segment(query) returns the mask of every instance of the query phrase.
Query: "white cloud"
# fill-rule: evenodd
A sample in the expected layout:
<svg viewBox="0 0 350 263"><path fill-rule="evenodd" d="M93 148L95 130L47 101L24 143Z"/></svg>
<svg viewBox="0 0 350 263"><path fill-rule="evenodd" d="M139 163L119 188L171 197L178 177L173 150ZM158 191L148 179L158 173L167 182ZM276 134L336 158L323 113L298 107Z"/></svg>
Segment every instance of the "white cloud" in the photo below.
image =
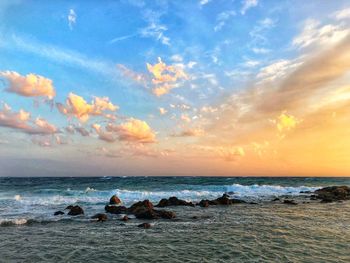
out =
<svg viewBox="0 0 350 263"><path fill-rule="evenodd" d="M244 15L245 15L246 12L250 9L257 6L258 4L258 0L244 0L242 3L241 14Z"/></svg>
<svg viewBox="0 0 350 263"><path fill-rule="evenodd" d="M332 17L336 19L337 20L341 20L350 19L350 8L345 8L347 9L343 9L336 12L332 14Z"/></svg>
<svg viewBox="0 0 350 263"><path fill-rule="evenodd" d="M73 26L75 25L77 16L74 10L72 9L70 9L67 17L68 21L68 23L70 30L73 30Z"/></svg>

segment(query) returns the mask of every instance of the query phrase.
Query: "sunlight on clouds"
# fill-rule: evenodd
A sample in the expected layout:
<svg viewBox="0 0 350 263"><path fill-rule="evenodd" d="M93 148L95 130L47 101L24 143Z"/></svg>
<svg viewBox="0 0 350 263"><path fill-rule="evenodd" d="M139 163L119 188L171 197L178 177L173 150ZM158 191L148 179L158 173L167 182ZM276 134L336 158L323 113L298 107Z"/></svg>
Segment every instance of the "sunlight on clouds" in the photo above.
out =
<svg viewBox="0 0 350 263"><path fill-rule="evenodd" d="M169 93L170 90L177 87L176 83L175 82L182 79L188 79L188 75L184 72L182 68L172 65L167 65L163 62L162 61L160 57L158 59L158 63L153 65L147 63L147 67L148 71L153 75L152 83L156 86L153 90L154 94L158 96L161 96L165 94Z"/></svg>
<svg viewBox="0 0 350 263"><path fill-rule="evenodd" d="M56 93L51 80L47 78L37 75L31 73L25 76L23 76L16 72L12 71L4 71L0 73L0 77L5 78L8 82L8 86L5 91L18 94L19 95L27 97L47 97L47 99L51 100L55 97Z"/></svg>
<svg viewBox="0 0 350 263"><path fill-rule="evenodd" d="M111 103L108 97L95 97L91 104L87 103L83 98L73 93L70 93L66 101L66 106L61 103L56 103L58 110L63 114L69 116L73 116L80 120L80 121L85 122L89 119L90 116L102 116L105 111L116 111L119 107Z"/></svg>

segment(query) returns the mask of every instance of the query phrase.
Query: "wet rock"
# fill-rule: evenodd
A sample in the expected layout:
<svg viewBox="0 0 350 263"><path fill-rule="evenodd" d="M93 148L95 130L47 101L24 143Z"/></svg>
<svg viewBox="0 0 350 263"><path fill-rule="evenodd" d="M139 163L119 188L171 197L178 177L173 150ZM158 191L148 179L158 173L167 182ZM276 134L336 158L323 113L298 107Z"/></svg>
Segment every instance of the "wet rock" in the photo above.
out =
<svg viewBox="0 0 350 263"><path fill-rule="evenodd" d="M293 200L289 200L287 199L283 201L284 204L295 205L299 204Z"/></svg>
<svg viewBox="0 0 350 263"><path fill-rule="evenodd" d="M213 200L202 200L197 204L202 207L207 207L210 205L231 205L241 203L246 203L245 201L238 199L230 199L228 194L223 194L223 196Z"/></svg>
<svg viewBox="0 0 350 263"><path fill-rule="evenodd" d="M79 206L78 205L74 206L69 206L70 208L70 212L69 210L68 215L75 216L84 214L84 210Z"/></svg>
<svg viewBox="0 0 350 263"><path fill-rule="evenodd" d="M309 191L300 191L301 194L311 194L313 192Z"/></svg>
<svg viewBox="0 0 350 263"><path fill-rule="evenodd" d="M275 198L271 201L273 202L280 201L280 198Z"/></svg>
<svg viewBox="0 0 350 263"><path fill-rule="evenodd" d="M129 217L125 215L126 216L124 216L120 219L125 222L129 220Z"/></svg>
<svg viewBox="0 0 350 263"><path fill-rule="evenodd" d="M73 205L70 205L66 207L65 210L69 210L73 208Z"/></svg>
<svg viewBox="0 0 350 263"><path fill-rule="evenodd" d="M128 209L124 206L107 205L105 206L105 210L107 213L116 214L124 214L128 212Z"/></svg>
<svg viewBox="0 0 350 263"><path fill-rule="evenodd" d="M149 209L145 209L143 210L139 210L135 213L134 214L136 218L141 219L161 219L159 218L166 219L172 219L176 218L176 214L174 212L170 211L160 210Z"/></svg>
<svg viewBox="0 0 350 263"><path fill-rule="evenodd" d="M192 219L196 219L194 220L198 219L198 216L192 216Z"/></svg>
<svg viewBox="0 0 350 263"><path fill-rule="evenodd" d="M66 214L64 212L60 211L56 211L54 214L54 216L62 215Z"/></svg>
<svg viewBox="0 0 350 263"><path fill-rule="evenodd" d="M93 219L97 219L97 221L106 221L107 219L107 215L102 213L99 213L91 217Z"/></svg>
<svg viewBox="0 0 350 263"><path fill-rule="evenodd" d="M188 202L184 200L179 199L176 197L170 197L169 199L165 199L165 198L160 200L160 202L155 206L158 207L176 206L192 206L193 208L194 204L192 202Z"/></svg>
<svg viewBox="0 0 350 263"><path fill-rule="evenodd" d="M139 224L138 227L141 228L147 229L151 228L151 225L148 223L141 223L143 224Z"/></svg>
<svg viewBox="0 0 350 263"><path fill-rule="evenodd" d="M152 203L148 200L143 200L145 201L140 201L132 205L128 210L130 213L134 214L138 212L138 211L147 210L152 210L154 207Z"/></svg>
<svg viewBox="0 0 350 263"><path fill-rule="evenodd" d="M110 199L109 204L112 205L117 205L121 204L121 200L115 195L113 195Z"/></svg>
<svg viewBox="0 0 350 263"><path fill-rule="evenodd" d="M327 187L320 189L319 189L314 192L315 194L317 199L321 199L321 202L325 202L325 203L337 201L342 200L350 200L350 188L347 186L329 186L331 187Z"/></svg>

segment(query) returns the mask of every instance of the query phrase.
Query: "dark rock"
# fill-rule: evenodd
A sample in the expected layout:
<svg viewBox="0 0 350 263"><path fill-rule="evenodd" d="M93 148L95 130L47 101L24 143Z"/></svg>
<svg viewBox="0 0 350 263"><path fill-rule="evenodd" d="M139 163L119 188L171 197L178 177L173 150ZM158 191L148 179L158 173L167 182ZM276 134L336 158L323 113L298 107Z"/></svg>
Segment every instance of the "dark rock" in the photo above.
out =
<svg viewBox="0 0 350 263"><path fill-rule="evenodd" d="M64 212L60 211L56 211L54 214L54 216L62 215L66 214Z"/></svg>
<svg viewBox="0 0 350 263"><path fill-rule="evenodd" d="M93 219L99 219L96 221L106 221L107 219L107 215L102 213L99 213L91 217Z"/></svg>
<svg viewBox="0 0 350 263"><path fill-rule="evenodd" d="M69 210L68 215L74 216L84 214L84 212L82 208L80 206L76 205L77 206L71 206L70 211Z"/></svg>
<svg viewBox="0 0 350 263"><path fill-rule="evenodd" d="M69 210L73 208L73 205L70 205L65 208L65 209Z"/></svg>
<svg viewBox="0 0 350 263"><path fill-rule="evenodd" d="M179 199L176 197L170 197L169 199L165 199L165 198L160 200L160 202L155 206L158 207L176 206L192 206L193 208L194 204L192 202L188 202L184 200Z"/></svg>
<svg viewBox="0 0 350 263"><path fill-rule="evenodd" d="M192 216L192 219L198 219L198 216Z"/></svg>
<svg viewBox="0 0 350 263"><path fill-rule="evenodd" d="M151 225L148 223L141 223L143 224L139 224L138 227L141 228L147 229L151 228Z"/></svg>
<svg viewBox="0 0 350 263"><path fill-rule="evenodd" d="M161 219L159 218L166 219L171 219L176 218L176 214L174 212L170 211L160 210L149 209L145 209L143 210L139 210L134 213L135 217L139 219Z"/></svg>
<svg viewBox="0 0 350 263"><path fill-rule="evenodd" d="M280 198L275 198L271 201L273 202L280 201Z"/></svg>
<svg viewBox="0 0 350 263"><path fill-rule="evenodd" d="M125 215L125 216L120 219L125 222L129 220L129 217Z"/></svg>
<svg viewBox="0 0 350 263"><path fill-rule="evenodd" d="M112 205L117 205L121 204L121 200L115 195L113 195L110 199L109 204Z"/></svg>
<svg viewBox="0 0 350 263"><path fill-rule="evenodd" d="M350 188L347 186L329 186L331 187L327 187L320 189L316 190L315 193L317 199L321 199L321 202L325 202L325 203L342 200L350 200Z"/></svg>
<svg viewBox="0 0 350 263"><path fill-rule="evenodd" d="M229 205L241 203L246 203L245 201L238 199L230 199L228 195L227 194L223 194L223 196L213 200L202 200L197 204L202 207L207 207L210 205Z"/></svg>
<svg viewBox="0 0 350 263"><path fill-rule="evenodd" d="M201 200L198 204L199 206L204 207L209 207L209 200Z"/></svg>
<svg viewBox="0 0 350 263"><path fill-rule="evenodd" d="M309 194L313 192L310 191L300 191L301 194Z"/></svg>
<svg viewBox="0 0 350 263"><path fill-rule="evenodd" d="M105 206L105 210L107 213L116 214L124 214L128 212L128 209L124 206L117 206L111 205L107 205Z"/></svg>
<svg viewBox="0 0 350 263"><path fill-rule="evenodd" d="M145 210L152 210L154 207L152 203L148 200L143 200L145 201L140 201L132 205L128 210L130 213L134 214L138 212L138 211Z"/></svg>
<svg viewBox="0 0 350 263"><path fill-rule="evenodd" d="M299 204L293 200L287 200L287 199L283 201L284 204L295 205Z"/></svg>

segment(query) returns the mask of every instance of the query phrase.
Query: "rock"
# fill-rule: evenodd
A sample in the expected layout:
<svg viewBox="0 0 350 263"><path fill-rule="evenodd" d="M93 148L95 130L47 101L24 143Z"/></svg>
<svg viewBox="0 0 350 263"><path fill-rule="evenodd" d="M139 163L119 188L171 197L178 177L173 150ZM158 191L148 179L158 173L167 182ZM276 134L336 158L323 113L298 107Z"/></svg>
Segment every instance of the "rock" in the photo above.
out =
<svg viewBox="0 0 350 263"><path fill-rule="evenodd" d="M174 212L170 211L160 210L149 209L145 209L143 210L139 210L135 213L134 214L136 218L141 219L161 219L159 218L166 219L172 219L176 218L176 214Z"/></svg>
<svg viewBox="0 0 350 263"><path fill-rule="evenodd" d="M145 201L140 201L134 204L128 209L128 213L134 214L136 218L141 219L157 219L161 218L166 219L172 219L176 217L176 215L174 212L162 210L155 210L153 204L148 200L143 200Z"/></svg>
<svg viewBox="0 0 350 263"><path fill-rule="evenodd" d="M99 213L91 217L93 219L99 219L96 221L106 221L107 219L107 215L102 213Z"/></svg>
<svg viewBox="0 0 350 263"><path fill-rule="evenodd" d="M301 194L311 194L311 191L300 191Z"/></svg>
<svg viewBox="0 0 350 263"><path fill-rule="evenodd" d="M280 198L275 198L271 201L273 202L280 201Z"/></svg>
<svg viewBox="0 0 350 263"><path fill-rule="evenodd" d="M124 214L128 212L128 209L124 206L107 205L105 206L105 210L107 213L116 214Z"/></svg>
<svg viewBox="0 0 350 263"><path fill-rule="evenodd" d="M331 187L327 187L320 189L319 189L314 192L316 196L317 199L321 199L321 202L330 202L342 200L350 200L350 187L346 186L329 186Z"/></svg>
<svg viewBox="0 0 350 263"><path fill-rule="evenodd" d="M74 216L84 214L84 213L83 209L79 206L78 205L74 206L68 206L71 207L69 213L68 211L68 215Z"/></svg>
<svg viewBox="0 0 350 263"><path fill-rule="evenodd" d="M60 211L56 211L54 214L54 216L62 215L66 214L64 212Z"/></svg>
<svg viewBox="0 0 350 263"><path fill-rule="evenodd" d="M69 210L73 208L73 205L70 205L68 206L64 209Z"/></svg>
<svg viewBox="0 0 350 263"><path fill-rule="evenodd" d="M165 199L165 198L160 200L160 202L155 206L158 207L176 206L192 206L193 208L194 204L192 202L188 202L184 200L179 199L176 197L170 197L169 199Z"/></svg>
<svg viewBox="0 0 350 263"><path fill-rule="evenodd" d="M192 216L192 219L196 219L194 220L198 219L198 216Z"/></svg>
<svg viewBox="0 0 350 263"><path fill-rule="evenodd" d="M121 200L115 195L113 195L110 199L109 204L112 205L117 205L121 204Z"/></svg>
<svg viewBox="0 0 350 263"><path fill-rule="evenodd" d="M198 204L199 206L207 208L205 207L209 207L209 200L201 200Z"/></svg>
<svg viewBox="0 0 350 263"><path fill-rule="evenodd" d="M141 228L147 229L151 228L151 225L148 223L141 223L143 224L139 224L138 227Z"/></svg>
<svg viewBox="0 0 350 263"><path fill-rule="evenodd" d="M140 201L132 205L128 210L130 213L134 214L138 211L143 210L152 210L154 207L152 203L148 200L143 200L145 201Z"/></svg>
<svg viewBox="0 0 350 263"><path fill-rule="evenodd" d="M284 204L295 205L299 204L293 200L287 200L287 199L283 201Z"/></svg>
<svg viewBox="0 0 350 263"><path fill-rule="evenodd" d="M245 201L238 199L230 199L228 195L227 194L223 194L223 196L213 200L202 200L197 204L202 207L207 207L210 205L229 205L241 203L246 203Z"/></svg>
<svg viewBox="0 0 350 263"><path fill-rule="evenodd" d="M125 215L124 218L123 216L121 220L125 222L129 220L129 217Z"/></svg>

